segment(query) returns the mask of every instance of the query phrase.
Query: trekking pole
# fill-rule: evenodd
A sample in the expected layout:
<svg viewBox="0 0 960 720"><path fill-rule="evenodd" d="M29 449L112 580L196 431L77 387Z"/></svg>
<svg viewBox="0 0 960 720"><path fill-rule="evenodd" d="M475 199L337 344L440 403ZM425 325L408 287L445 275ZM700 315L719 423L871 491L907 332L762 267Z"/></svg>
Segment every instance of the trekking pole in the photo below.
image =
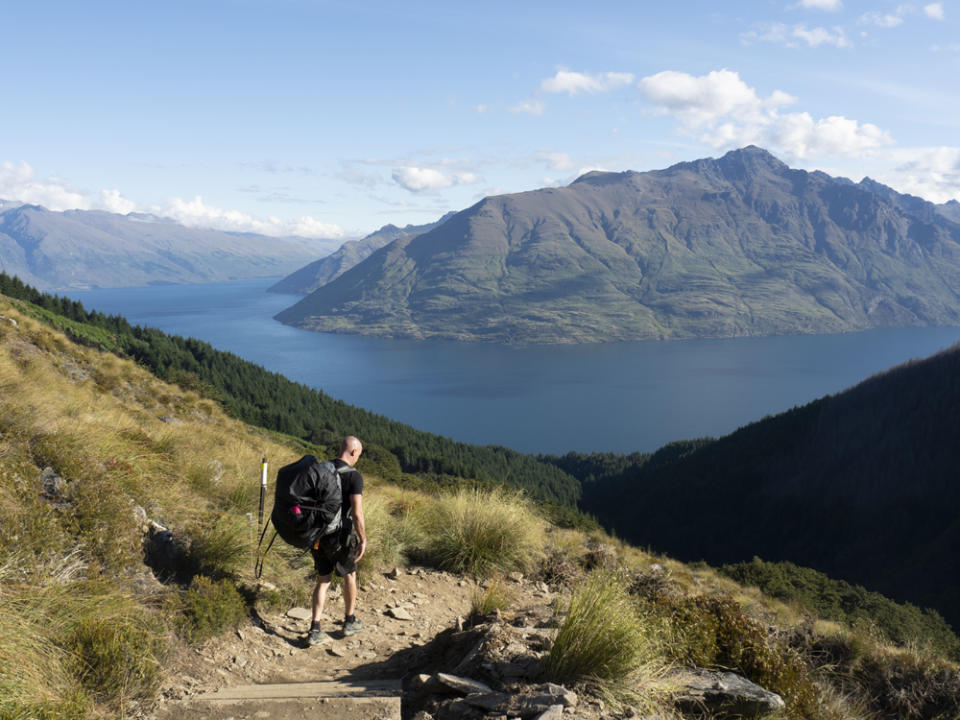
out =
<svg viewBox="0 0 960 720"><path fill-rule="evenodd" d="M258 523L258 529L262 529L265 498L267 483L267 469L268 465L266 457L263 457L261 465L260 492Z"/></svg>

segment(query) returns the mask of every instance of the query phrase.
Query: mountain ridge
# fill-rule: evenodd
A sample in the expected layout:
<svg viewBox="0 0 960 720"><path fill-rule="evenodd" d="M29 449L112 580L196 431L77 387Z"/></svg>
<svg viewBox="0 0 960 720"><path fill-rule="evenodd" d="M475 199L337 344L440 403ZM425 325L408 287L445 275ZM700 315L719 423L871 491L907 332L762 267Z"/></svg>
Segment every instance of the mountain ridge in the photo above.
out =
<svg viewBox="0 0 960 720"><path fill-rule="evenodd" d="M0 269L42 289L107 287L223 281L282 275L316 255L328 242L299 237L277 238L255 234L186 227L166 218L141 214L123 215L101 211L75 210L55 212L38 205L8 203L0 203Z"/></svg>
<svg viewBox="0 0 960 720"><path fill-rule="evenodd" d="M416 225L409 224L402 228L392 224L388 224L362 238L345 242L334 252L299 269L268 288L268 292L305 295L335 279L382 247L399 238L421 234L439 226L455 213L449 212L436 221L428 224Z"/></svg>
<svg viewBox="0 0 960 720"><path fill-rule="evenodd" d="M960 324L960 226L928 202L914 212L908 195L886 200L874 187L792 168L753 145L716 159L700 159L649 172L588 173L567 186L485 198L424 235L398 239L275 317L304 329L389 336L527 343L580 342L852 331L882 326Z"/></svg>

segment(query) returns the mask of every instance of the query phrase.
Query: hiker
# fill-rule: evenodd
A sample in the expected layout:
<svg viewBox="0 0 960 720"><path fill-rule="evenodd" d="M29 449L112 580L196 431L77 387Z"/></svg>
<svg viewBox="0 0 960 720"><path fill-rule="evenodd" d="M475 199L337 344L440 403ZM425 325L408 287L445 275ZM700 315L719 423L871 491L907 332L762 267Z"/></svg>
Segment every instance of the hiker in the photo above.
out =
<svg viewBox="0 0 960 720"><path fill-rule="evenodd" d="M312 597L312 620L307 639L308 646L319 645L331 637L321 629L320 618L324 609L327 593L334 571L343 578L344 586L343 592L345 616L343 630L345 636L353 635L363 629L362 621L357 620L354 613L357 593L356 564L362 557L366 548L365 521L362 504L363 477L354 467L362 452L362 444L355 436L347 436L341 443L339 455L333 462L342 480L342 515L341 542L351 549L344 559L328 557L322 546L311 549L318 578Z"/></svg>

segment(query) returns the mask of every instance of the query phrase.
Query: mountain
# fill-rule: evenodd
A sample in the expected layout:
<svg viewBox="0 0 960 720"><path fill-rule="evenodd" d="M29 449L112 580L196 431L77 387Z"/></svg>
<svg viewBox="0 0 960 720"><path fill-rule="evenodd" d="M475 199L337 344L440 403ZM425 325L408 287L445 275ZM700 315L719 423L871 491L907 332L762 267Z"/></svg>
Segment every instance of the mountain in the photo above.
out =
<svg viewBox="0 0 960 720"><path fill-rule="evenodd" d="M269 292L305 295L330 282L389 243L400 238L418 235L433 229L441 224L455 213L446 214L436 222L422 225L408 225L402 228L389 224L360 239L347 241L335 252L296 271L269 288Z"/></svg>
<svg viewBox="0 0 960 720"><path fill-rule="evenodd" d="M58 213L35 205L4 203L0 205L0 269L40 288L47 289L132 286L165 283L171 284L220 281L281 275L301 265L330 245L331 241L302 238L280 238L186 227L164 218L141 214L120 215L99 211L73 210Z"/></svg>
<svg viewBox="0 0 960 720"><path fill-rule="evenodd" d="M487 198L423 235L399 238L276 317L283 322L307 329L400 337L547 343L852 331L887 326L960 323L960 225L917 198L915 203L873 182L857 184L821 173L791 169L764 150L751 146L717 158L681 163L657 172L587 173L568 186Z"/></svg>
<svg viewBox="0 0 960 720"><path fill-rule="evenodd" d="M937 206L938 212L954 222L960 223L960 203L956 200L951 200L946 203Z"/></svg>
<svg viewBox="0 0 960 720"><path fill-rule="evenodd" d="M896 598L939 610L957 628L960 624L960 485L956 482L960 458L960 349L960 344L924 360L907 363L840 393L747 426L724 438L669 445L651 456L607 458L597 462L588 457L567 457L557 465L584 480L582 507L626 540L683 558L717 563L747 561L755 556L807 566Z"/></svg>

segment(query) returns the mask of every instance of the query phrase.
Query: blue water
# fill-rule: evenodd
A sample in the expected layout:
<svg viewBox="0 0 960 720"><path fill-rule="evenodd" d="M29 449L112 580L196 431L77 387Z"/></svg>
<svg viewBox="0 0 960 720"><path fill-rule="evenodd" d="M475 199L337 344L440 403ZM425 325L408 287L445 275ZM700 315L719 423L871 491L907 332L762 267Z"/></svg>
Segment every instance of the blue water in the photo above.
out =
<svg viewBox="0 0 960 720"><path fill-rule="evenodd" d="M423 429L470 443L502 445L529 452L651 451L672 440L727 434L744 424L851 386L873 374L910 359L924 357L960 341L960 328L913 328L877 330L851 334L519 347L439 341L403 341L306 332L279 324L271 316L300 298L263 292L274 280L260 280L233 283L89 290L71 293L87 307L176 334L200 339L347 402Z"/></svg>

